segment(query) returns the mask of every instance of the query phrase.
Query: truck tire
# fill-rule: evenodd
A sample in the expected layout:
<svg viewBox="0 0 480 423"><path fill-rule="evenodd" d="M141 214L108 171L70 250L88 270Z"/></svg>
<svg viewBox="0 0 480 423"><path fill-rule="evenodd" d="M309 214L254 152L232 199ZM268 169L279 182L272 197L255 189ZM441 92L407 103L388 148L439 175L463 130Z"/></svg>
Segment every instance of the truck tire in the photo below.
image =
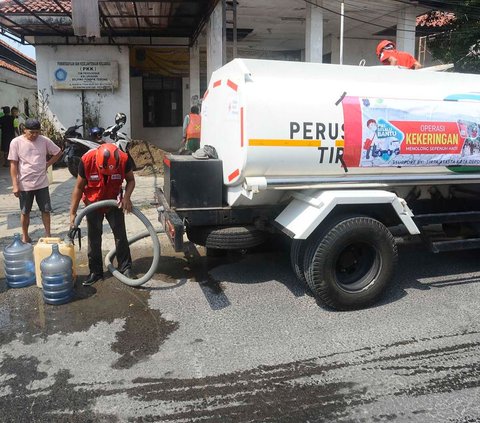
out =
<svg viewBox="0 0 480 423"><path fill-rule="evenodd" d="M311 239L306 249L304 265L306 279L316 298L330 307L340 310L346 310L362 308L370 305L377 301L384 292L393 274L397 260L397 248L394 237L382 223L370 217L348 217L336 223L320 237Z"/></svg>
<svg viewBox="0 0 480 423"><path fill-rule="evenodd" d="M267 240L267 233L259 230L252 226L218 227L204 226L206 227L193 227L187 226L186 232L189 240L196 244L204 246L207 248L227 250L231 250L251 248L261 244Z"/></svg>
<svg viewBox="0 0 480 423"><path fill-rule="evenodd" d="M291 264L295 274L298 279L306 285L308 285L305 275L304 268L304 262L305 250L308 243L304 240L293 240L291 245L290 254Z"/></svg>

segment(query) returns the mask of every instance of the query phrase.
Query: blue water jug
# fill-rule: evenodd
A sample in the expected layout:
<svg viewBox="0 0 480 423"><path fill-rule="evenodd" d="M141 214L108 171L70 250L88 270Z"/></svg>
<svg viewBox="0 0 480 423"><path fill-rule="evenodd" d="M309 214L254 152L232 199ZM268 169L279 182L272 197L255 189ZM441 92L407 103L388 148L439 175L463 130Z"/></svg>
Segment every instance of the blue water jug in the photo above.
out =
<svg viewBox="0 0 480 423"><path fill-rule="evenodd" d="M42 281L43 296L45 303L49 304L58 305L69 302L74 297L74 283L72 271L72 259L68 256L64 255L60 253L58 244L52 244L52 254L48 257L42 260L40 265Z"/></svg>
<svg viewBox="0 0 480 423"><path fill-rule="evenodd" d="M33 254L33 247L31 244L22 242L19 234L18 233L14 235L13 243L5 247L3 252L5 273L7 284L10 288L22 288L33 284L36 282L34 261Z"/></svg>

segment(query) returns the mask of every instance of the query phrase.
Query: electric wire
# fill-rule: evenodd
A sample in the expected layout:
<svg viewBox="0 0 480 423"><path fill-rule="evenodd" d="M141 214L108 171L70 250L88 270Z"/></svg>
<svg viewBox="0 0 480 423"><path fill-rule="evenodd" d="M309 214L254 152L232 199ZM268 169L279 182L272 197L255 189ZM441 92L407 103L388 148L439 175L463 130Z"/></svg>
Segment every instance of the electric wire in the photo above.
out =
<svg viewBox="0 0 480 423"><path fill-rule="evenodd" d="M359 22L360 23L366 24L387 30L391 29L391 27L376 23L367 20L354 17L344 13L344 17L350 20ZM332 9L319 4L315 1L311 0L304 0L304 2L339 16L342 16L341 12ZM378 8L376 5L375 10L382 10L386 12L385 16L389 13L393 13L396 11L391 9L383 8ZM399 0L391 0L396 2L411 6L411 4L405 1ZM358 3L356 4L345 2L347 4L351 7L355 7L359 8ZM408 32L417 32L413 29L402 29L399 31ZM392 26L396 25L397 21L392 21ZM478 9L480 16L480 6L475 8ZM357 14L361 14L361 12L356 12ZM338 2L340 5L341 1L339 0ZM434 10L440 10L438 9L431 9ZM402 9L398 9L397 12ZM375 19L379 19L376 16Z"/></svg>
<svg viewBox="0 0 480 423"><path fill-rule="evenodd" d="M380 28L384 30L392 30L397 23L393 21L391 26L387 26L376 23L363 19L357 18L343 13L344 18L364 24L365 24ZM342 13L334 10L319 4L315 1L309 0L304 0L304 2L329 12L338 16L342 16ZM404 39L404 37L399 36L398 32L409 33L417 33L417 28L413 29L402 29L396 28L397 34L397 39ZM405 1L399 0L393 0L393 1L411 6L411 3ZM469 30L462 31L457 29L456 32L458 34L470 34ZM445 4L450 4L453 8L453 4L446 2ZM388 9L383 9L384 11L388 11ZM390 10L390 13L395 12ZM375 20L376 20L380 17L376 17ZM347 32L351 30L348 28ZM349 6L352 5L348 2ZM478 8L480 12L480 7L478 7ZM338 3L342 2L339 0ZM400 11L401 9L396 10Z"/></svg>
<svg viewBox="0 0 480 423"><path fill-rule="evenodd" d="M365 24L373 26L384 29L390 29L390 27L386 27L386 26L375 23L361 19L355 18L344 13L344 15L343 13L344 18ZM304 0L305 2L306 3L324 10L339 16L342 16L342 13L320 5L313 1L309 0ZM415 32L415 30L403 30L406 32Z"/></svg>

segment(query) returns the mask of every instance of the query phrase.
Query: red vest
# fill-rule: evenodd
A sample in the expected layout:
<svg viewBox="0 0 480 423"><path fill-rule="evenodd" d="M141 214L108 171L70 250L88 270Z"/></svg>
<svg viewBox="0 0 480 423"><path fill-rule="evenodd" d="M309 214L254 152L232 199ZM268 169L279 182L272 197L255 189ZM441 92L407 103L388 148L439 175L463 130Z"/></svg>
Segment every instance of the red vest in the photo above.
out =
<svg viewBox="0 0 480 423"><path fill-rule="evenodd" d="M117 199L118 195L120 194L123 181L125 178L125 170L128 157L126 153L119 151L120 155L120 163L118 173L106 176L99 172L96 163L96 150L90 150L82 156L82 160L84 167L87 184L84 189L82 199L86 205L90 204L97 201L109 199Z"/></svg>
<svg viewBox="0 0 480 423"><path fill-rule="evenodd" d="M194 114L190 113L189 116L189 123L186 129L186 139L198 138L199 139L200 138L201 130L201 116L197 114Z"/></svg>

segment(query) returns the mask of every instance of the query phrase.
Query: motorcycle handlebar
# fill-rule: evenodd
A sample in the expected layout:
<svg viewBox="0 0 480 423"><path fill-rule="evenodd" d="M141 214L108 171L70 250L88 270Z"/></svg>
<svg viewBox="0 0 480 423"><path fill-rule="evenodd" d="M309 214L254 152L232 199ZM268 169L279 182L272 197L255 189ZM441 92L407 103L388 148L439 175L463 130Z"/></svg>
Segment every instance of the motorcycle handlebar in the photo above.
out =
<svg viewBox="0 0 480 423"><path fill-rule="evenodd" d="M64 133L64 136L67 137L75 134L76 131L84 125L82 124L78 125L75 125L67 128Z"/></svg>
<svg viewBox="0 0 480 423"><path fill-rule="evenodd" d="M104 131L102 135L105 137L109 136L111 139L115 139L115 137L117 133L122 126L116 124L113 126L108 128Z"/></svg>

